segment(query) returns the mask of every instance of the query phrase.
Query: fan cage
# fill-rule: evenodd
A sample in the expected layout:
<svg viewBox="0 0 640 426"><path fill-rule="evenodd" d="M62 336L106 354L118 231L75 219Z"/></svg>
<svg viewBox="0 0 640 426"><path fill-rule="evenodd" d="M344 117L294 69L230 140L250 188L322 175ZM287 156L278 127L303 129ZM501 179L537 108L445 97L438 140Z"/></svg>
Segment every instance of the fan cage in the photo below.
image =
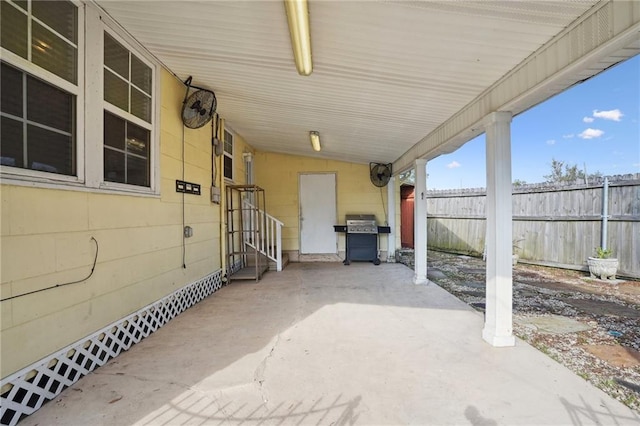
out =
<svg viewBox="0 0 640 426"><path fill-rule="evenodd" d="M378 187L383 187L387 185L390 180L392 173L391 166L390 164L374 163L370 163L370 179L373 184Z"/></svg>
<svg viewBox="0 0 640 426"><path fill-rule="evenodd" d="M36 411L45 403L53 399L84 376L106 363L166 324L172 319L189 308L220 289L224 284L222 277L222 270L218 270L119 320L88 336L1 380L0 411L0 424L12 426L17 424L20 420ZM239 261L230 267L228 275L240 269L241 265Z"/></svg>
<svg viewBox="0 0 640 426"><path fill-rule="evenodd" d="M211 120L217 107L217 101L214 92L204 89L200 89L186 96L182 108L182 120L185 126L189 128L196 129L202 127ZM203 115L202 111L206 111Z"/></svg>

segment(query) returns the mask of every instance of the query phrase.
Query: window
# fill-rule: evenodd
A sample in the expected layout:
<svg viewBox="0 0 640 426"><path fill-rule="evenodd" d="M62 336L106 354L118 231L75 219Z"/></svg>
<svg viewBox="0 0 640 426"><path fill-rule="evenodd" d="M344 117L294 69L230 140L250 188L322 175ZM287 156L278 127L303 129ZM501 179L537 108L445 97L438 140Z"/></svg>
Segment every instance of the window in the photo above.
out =
<svg viewBox="0 0 640 426"><path fill-rule="evenodd" d="M223 168L224 172L224 176L226 179L233 180L233 134L225 129L224 132L224 164Z"/></svg>
<svg viewBox="0 0 640 426"><path fill-rule="evenodd" d="M104 37L104 98L105 102L104 121L104 181L113 182L150 187L150 148L152 125L152 68L131 52L106 31Z"/></svg>
<svg viewBox="0 0 640 426"><path fill-rule="evenodd" d="M149 159L150 131L134 124L106 111L104 111L104 177L106 181L123 183L142 186L149 186Z"/></svg>
<svg viewBox="0 0 640 426"><path fill-rule="evenodd" d="M74 131L75 97L57 88L8 65L3 63L1 73L2 106L1 153L1 164L3 165L75 176L75 156Z"/></svg>
<svg viewBox="0 0 640 426"><path fill-rule="evenodd" d="M19 1L11 2L3 1L1 5L1 45L3 49L3 61L1 67L1 90L0 113L1 117L0 158L1 165L71 176L77 176L76 106L78 90L78 11L75 5L67 1Z"/></svg>
<svg viewBox="0 0 640 426"><path fill-rule="evenodd" d="M157 99L155 81L156 64L119 27L92 2L73 0L1 0L0 5L1 84L0 101L0 177L16 183L24 182L60 185L144 194L158 194L157 172L158 162L155 110Z"/></svg>
<svg viewBox="0 0 640 426"><path fill-rule="evenodd" d="M78 51L77 40L78 24L77 7L68 1L17 1L10 3L3 0L1 8L2 15L1 22L1 35L2 47L21 57L74 84L77 83L77 55Z"/></svg>

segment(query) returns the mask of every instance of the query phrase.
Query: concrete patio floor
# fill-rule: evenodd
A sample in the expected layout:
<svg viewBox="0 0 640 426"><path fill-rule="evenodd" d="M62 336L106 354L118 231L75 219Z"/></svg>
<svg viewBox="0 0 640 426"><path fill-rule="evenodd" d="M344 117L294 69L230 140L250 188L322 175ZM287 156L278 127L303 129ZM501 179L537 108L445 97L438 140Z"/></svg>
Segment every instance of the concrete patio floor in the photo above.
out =
<svg viewBox="0 0 640 426"><path fill-rule="evenodd" d="M24 425L102 425L315 424L530 425L640 424L640 416L529 345L518 340L515 348L493 348L482 340L483 316L434 284L419 287L412 284L413 272L402 264L373 265L369 263L295 263L280 273L268 272L259 283L236 281L178 316L160 330L84 378L20 423Z"/></svg>

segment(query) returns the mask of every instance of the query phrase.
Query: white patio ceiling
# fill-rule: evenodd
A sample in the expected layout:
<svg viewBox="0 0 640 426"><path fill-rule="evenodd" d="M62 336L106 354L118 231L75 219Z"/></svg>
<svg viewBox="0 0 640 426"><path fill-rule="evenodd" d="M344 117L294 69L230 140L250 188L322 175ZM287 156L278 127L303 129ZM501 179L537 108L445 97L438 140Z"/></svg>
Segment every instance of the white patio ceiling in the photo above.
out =
<svg viewBox="0 0 640 426"><path fill-rule="evenodd" d="M310 77L299 76L295 70L283 1L100 1L99 5L182 80L192 75L194 84L215 90L218 101L218 110L229 126L258 150L361 162L396 162L398 169L407 167L415 157L431 158L453 149L474 136L471 131L454 137L428 139L491 88L546 44L602 5L595 1L509 1L493 2L465 1L309 1L314 71ZM518 112L638 51L637 30L635 47L574 70L560 82L542 92L511 101L510 109ZM321 133L322 152L312 152L308 136L310 129ZM461 123L460 130L469 129L468 123Z"/></svg>

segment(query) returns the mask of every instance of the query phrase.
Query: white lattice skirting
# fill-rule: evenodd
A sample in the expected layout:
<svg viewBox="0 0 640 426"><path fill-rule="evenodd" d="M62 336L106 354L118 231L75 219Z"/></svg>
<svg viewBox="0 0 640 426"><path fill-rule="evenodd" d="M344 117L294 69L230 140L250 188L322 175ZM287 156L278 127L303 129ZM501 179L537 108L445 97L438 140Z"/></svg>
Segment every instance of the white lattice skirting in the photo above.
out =
<svg viewBox="0 0 640 426"><path fill-rule="evenodd" d="M145 338L182 312L218 290L223 286L221 271L217 271L174 292L163 298L71 345L7 377L0 382L2 389L0 415L2 425L15 425L22 418L31 414L37 410L46 402L54 398L65 389L87 374ZM234 265L233 270L237 269L239 265Z"/></svg>

